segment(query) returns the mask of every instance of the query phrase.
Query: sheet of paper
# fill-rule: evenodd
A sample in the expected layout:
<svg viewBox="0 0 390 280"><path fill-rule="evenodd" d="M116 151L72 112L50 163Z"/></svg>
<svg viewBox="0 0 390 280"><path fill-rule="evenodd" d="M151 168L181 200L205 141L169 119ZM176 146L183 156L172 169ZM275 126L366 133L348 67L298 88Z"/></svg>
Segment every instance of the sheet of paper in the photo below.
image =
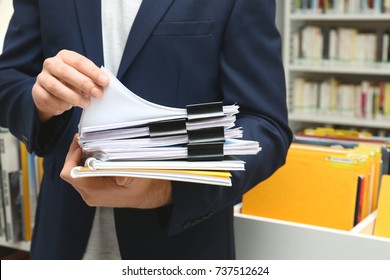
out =
<svg viewBox="0 0 390 280"><path fill-rule="evenodd" d="M134 139L130 137L126 133L122 134L116 134L112 133L103 138L104 140L95 141L82 143L83 151L88 152L100 151L122 149L120 150L125 150L135 148L150 147L148 148L185 144L189 143L189 138L187 134L182 135L178 135L163 137L156 137L152 138L148 137L138 138ZM233 129L227 130L225 132L225 139L242 138L242 130L237 128Z"/></svg>
<svg viewBox="0 0 390 280"><path fill-rule="evenodd" d="M145 137L149 137L150 132L147 123L142 126L138 125L134 126L133 123L124 123L120 124L117 124L115 128L106 129L107 125L103 130L101 127L88 127L82 130L82 134L80 136L80 141L84 143L92 141L106 140L110 139L112 140L117 139ZM222 127L228 129L233 128L236 118L235 116L223 116L225 117L194 121L192 122L186 122L186 130L191 131L205 128Z"/></svg>
<svg viewBox="0 0 390 280"><path fill-rule="evenodd" d="M105 87L103 97L99 99L92 99L90 107L83 111L79 127L81 134L83 133L83 129L86 131L92 127L95 130L111 129L118 127L124 123L133 122L133 125L140 125L151 121L158 121L170 119L178 119L187 117L187 110L184 108L177 108L159 105L148 101L138 96L126 87L111 73L103 67L110 79L109 85ZM238 105L229 105L223 107L224 114L233 115L238 113Z"/></svg>

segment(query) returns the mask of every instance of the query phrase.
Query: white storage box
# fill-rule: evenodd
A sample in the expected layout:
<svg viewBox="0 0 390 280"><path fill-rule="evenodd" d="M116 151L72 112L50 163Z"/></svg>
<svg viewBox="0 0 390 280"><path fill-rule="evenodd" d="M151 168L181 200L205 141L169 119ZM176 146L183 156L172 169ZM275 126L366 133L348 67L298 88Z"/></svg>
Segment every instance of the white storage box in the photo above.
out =
<svg viewBox="0 0 390 280"><path fill-rule="evenodd" d="M390 261L390 239L370 235L372 234L376 216L376 211L370 215L350 231L345 231L297 223L278 220L242 214L240 212L240 206L236 206L235 211L234 223L235 227L236 251L237 259L294 260L340 260L344 259L353 260L385 259Z"/></svg>

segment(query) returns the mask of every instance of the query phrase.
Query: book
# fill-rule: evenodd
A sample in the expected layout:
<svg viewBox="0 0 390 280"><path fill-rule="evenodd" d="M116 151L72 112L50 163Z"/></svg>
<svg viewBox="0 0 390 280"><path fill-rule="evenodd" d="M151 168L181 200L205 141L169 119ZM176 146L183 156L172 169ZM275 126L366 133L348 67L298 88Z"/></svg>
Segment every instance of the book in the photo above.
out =
<svg viewBox="0 0 390 280"><path fill-rule="evenodd" d="M0 159L0 238L6 240L6 219L5 208L4 193L3 180L2 163ZM2 149L0 145L0 150ZM0 132L1 134L1 130ZM1 141L0 143L1 145Z"/></svg>
<svg viewBox="0 0 390 280"><path fill-rule="evenodd" d="M28 152L26 146L21 141L20 146L20 157L22 177L22 198L23 202L22 206L23 212L22 216L23 220L23 239L29 241L31 240L32 234L31 212L32 210L30 204L29 178L28 169Z"/></svg>
<svg viewBox="0 0 390 280"><path fill-rule="evenodd" d="M2 185L4 204L3 210L5 214L5 228L6 230L5 235L7 241L18 241L20 236L20 227L17 223L17 221L14 216L17 215L16 197L20 189L19 178L20 178L19 155L19 141L8 131L0 131L0 153Z"/></svg>
<svg viewBox="0 0 390 280"><path fill-rule="evenodd" d="M28 153L27 155L28 177L28 183L29 187L28 191L29 195L30 217L31 228L33 228L35 220L35 216L38 196L40 184L39 178L38 163L38 158L36 155Z"/></svg>
<svg viewBox="0 0 390 280"><path fill-rule="evenodd" d="M20 170L16 170L8 173L8 178L10 191L9 196L10 194L11 219L10 223L12 224L13 235L11 241L15 242L23 240L24 236L23 229L23 208L22 210L23 205L22 192L21 194L22 186L22 175Z"/></svg>

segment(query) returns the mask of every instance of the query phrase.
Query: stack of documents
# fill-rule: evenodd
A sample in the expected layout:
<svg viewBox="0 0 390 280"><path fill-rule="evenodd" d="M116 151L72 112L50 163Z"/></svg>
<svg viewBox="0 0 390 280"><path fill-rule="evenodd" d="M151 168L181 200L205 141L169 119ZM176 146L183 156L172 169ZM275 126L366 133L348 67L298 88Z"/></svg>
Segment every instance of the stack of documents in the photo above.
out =
<svg viewBox="0 0 390 280"><path fill-rule="evenodd" d="M84 166L78 166L72 170L72 177L103 176L127 176L162 179L228 186L231 186L230 171L235 170L245 170L244 162L233 157L239 155L256 155L261 149L258 142L240 139L243 133L241 128L235 126L236 115L238 111L238 105L223 106L221 102L208 103L189 105L185 108L173 108L152 103L138 96L125 87L117 78L107 71L110 81L102 98L93 100L91 106L83 112L79 126L79 142L86 160Z"/></svg>

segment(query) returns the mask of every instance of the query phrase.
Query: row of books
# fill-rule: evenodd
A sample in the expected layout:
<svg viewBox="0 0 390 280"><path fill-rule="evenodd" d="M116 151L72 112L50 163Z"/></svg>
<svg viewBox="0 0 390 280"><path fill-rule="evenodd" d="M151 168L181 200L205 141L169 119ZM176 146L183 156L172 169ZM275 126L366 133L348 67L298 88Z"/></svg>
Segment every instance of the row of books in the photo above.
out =
<svg viewBox="0 0 390 280"><path fill-rule="evenodd" d="M376 137L365 137L361 138L349 137L334 137L338 133L330 128L313 129L308 133L302 132L295 135L294 141L288 153L286 163L269 178L244 195L242 205L242 213L248 214L348 231L369 215L378 210L379 216L378 202L383 199L380 195L382 188L382 176L389 174L390 152L390 138ZM384 192L388 192L388 185ZM327 131L333 132L327 135Z"/></svg>
<svg viewBox="0 0 390 280"><path fill-rule="evenodd" d="M390 13L390 1L388 0L326 0L295 0L293 4L294 12L297 13L312 13L316 14L320 13L331 14L340 14L344 13L353 14L373 14Z"/></svg>
<svg viewBox="0 0 390 280"><path fill-rule="evenodd" d="M302 114L318 114L326 116L341 116L365 119L390 119L390 82L372 82L364 80L359 83L345 83L333 77L322 81L315 81L301 77L294 79L292 87L293 92L292 105L292 112Z"/></svg>
<svg viewBox="0 0 390 280"><path fill-rule="evenodd" d="M294 63L333 62L348 64L367 65L378 64L387 64L390 60L390 29L367 30L363 30L355 28L345 27L328 27L313 25L305 25L298 31L292 35L292 58Z"/></svg>
<svg viewBox="0 0 390 280"><path fill-rule="evenodd" d="M20 142L8 131L4 129L0 131L0 145L1 149L0 166L1 173L0 188L1 195L0 206L0 243L5 244L9 242L27 241L31 240L32 231L35 214L36 204L40 181L43 173L42 164L42 159L28 153L25 146Z"/></svg>

